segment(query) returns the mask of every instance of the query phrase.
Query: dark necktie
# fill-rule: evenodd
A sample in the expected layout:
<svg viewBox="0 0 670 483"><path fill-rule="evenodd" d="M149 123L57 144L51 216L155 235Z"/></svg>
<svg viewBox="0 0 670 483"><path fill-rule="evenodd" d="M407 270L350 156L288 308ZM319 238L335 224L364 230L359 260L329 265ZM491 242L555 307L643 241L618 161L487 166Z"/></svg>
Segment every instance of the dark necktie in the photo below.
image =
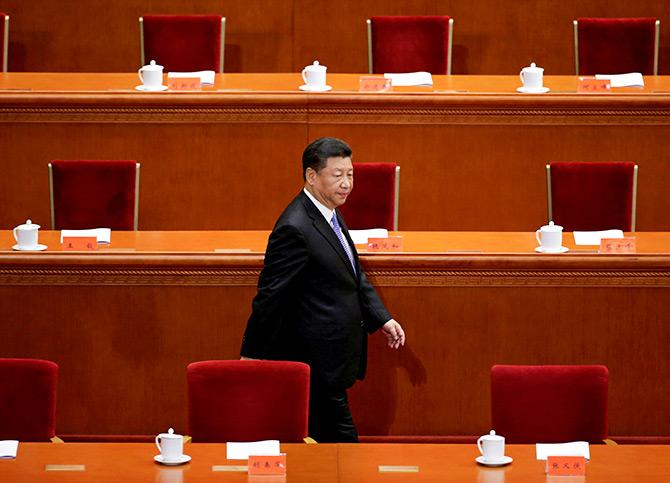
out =
<svg viewBox="0 0 670 483"><path fill-rule="evenodd" d="M356 270L352 251L347 241L344 236L338 221L336 214L334 214L331 220L332 227L344 250L347 255L354 271L356 274Z"/></svg>

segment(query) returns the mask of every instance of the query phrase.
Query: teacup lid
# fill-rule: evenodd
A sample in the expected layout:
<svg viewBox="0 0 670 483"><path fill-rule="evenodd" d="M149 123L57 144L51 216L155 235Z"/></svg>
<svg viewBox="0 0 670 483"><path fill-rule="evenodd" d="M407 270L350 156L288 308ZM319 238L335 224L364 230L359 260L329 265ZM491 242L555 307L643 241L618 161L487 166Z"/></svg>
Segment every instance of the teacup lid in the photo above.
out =
<svg viewBox="0 0 670 483"><path fill-rule="evenodd" d="M493 430L492 429L488 435L486 435L482 436L482 439L487 440L502 440L505 438L503 437L495 434L497 433Z"/></svg>
<svg viewBox="0 0 670 483"><path fill-rule="evenodd" d="M541 230L545 232L559 232L563 230L563 227L559 225L555 225L553 221L549 221L549 224L541 227Z"/></svg>
<svg viewBox="0 0 670 483"><path fill-rule="evenodd" d="M167 433L162 433L158 436L162 439L171 439L181 438L182 436L183 435L173 433L175 432L173 428L169 428Z"/></svg>
<svg viewBox="0 0 670 483"><path fill-rule="evenodd" d="M149 64L142 67L142 70L147 71L156 71L163 70L163 66L162 65L158 65L155 60L151 60Z"/></svg>
<svg viewBox="0 0 670 483"><path fill-rule="evenodd" d="M310 71L314 71L325 70L328 68L325 66L320 64L318 60L316 60L312 64L305 67L305 70Z"/></svg>
<svg viewBox="0 0 670 483"><path fill-rule="evenodd" d="M40 228L40 225L35 224L34 225L30 219L28 219L25 224L20 225L15 228L18 230L35 230Z"/></svg>
<svg viewBox="0 0 670 483"><path fill-rule="evenodd" d="M532 62L531 62L530 66L526 67L523 68L523 71L526 72L537 73L542 72L545 70L543 68L539 67L536 66L536 63Z"/></svg>

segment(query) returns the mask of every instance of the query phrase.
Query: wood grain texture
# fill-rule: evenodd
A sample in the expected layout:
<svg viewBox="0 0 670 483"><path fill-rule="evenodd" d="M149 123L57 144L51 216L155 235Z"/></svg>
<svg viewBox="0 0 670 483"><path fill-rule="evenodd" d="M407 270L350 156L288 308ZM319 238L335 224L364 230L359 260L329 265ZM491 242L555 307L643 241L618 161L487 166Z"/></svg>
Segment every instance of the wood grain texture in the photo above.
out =
<svg viewBox="0 0 670 483"><path fill-rule="evenodd" d="M281 444L281 451L287 453L287 475L283 478L289 483L313 482L332 483L359 483L396 481L457 482L477 481L484 482L513 481L518 483L545 481L544 463L535 459L535 448L531 445L508 445L505 452L515 460L512 465L500 468L488 468L475 464L474 459L479 453L474 445L450 444L446 445L426 444L319 444L315 445ZM60 482L66 479L78 479L103 483L118 482L120 473L124 482L130 483L152 481L167 483L178 481L248 481L246 472L213 472L213 466L238 466L245 461L225 459L226 446L222 444L187 444L183 451L192 457L191 462L182 466L168 467L155 464L151 458L157 453L154 444L104 443L55 444L43 443L20 443L18 459L0 464L0 478L15 483L39 481L48 482ZM588 481L598 483L620 483L634 481L640 483L654 483L664 480L670 470L668 462L670 447L658 445L592 446L590 450L592 457L588 464ZM379 473L379 465L408 466L418 467L418 473ZM44 471L47 465L74 464L84 465L84 472ZM256 477L254 481L264 482L276 481L276 477Z"/></svg>
<svg viewBox="0 0 670 483"><path fill-rule="evenodd" d="M567 233L563 241L574 250L564 255L535 255L533 233L466 233L402 232L407 252L391 254L361 253L362 263L394 317L404 325L409 343L397 353L388 349L379 333L370 337L369 373L365 381L355 385L350 396L355 419L362 435L433 435L482 434L490 428L489 369L494 364L606 364L610 371L610 433L616 435L664 435L670 433L670 419L667 414L670 331L664 316L670 309L670 233L637 233L637 255L596 255L591 247L575 247ZM57 433L62 434L154 434L170 426L187 433L185 366L196 360L238 358L240 341L250 309L268 232L115 232L110 246L97 253L59 252L57 232L41 233L40 241L50 246L46 253L11 253L12 233L2 230L0 238L0 320L4 320L0 351L5 357L34 357L55 360L60 367Z"/></svg>
<svg viewBox="0 0 670 483"><path fill-rule="evenodd" d="M142 164L139 219L141 229L158 230L198 229L270 229L281 211L302 186L300 156L307 143L320 136L340 136L352 145L356 162L397 162L401 167L399 227L408 230L494 230L529 231L547 222L545 164L551 161L636 161L640 167L637 213L639 231L670 230L670 199L666 195L670 166L663 160L670 149L670 77L649 78L645 89L623 89L608 95L577 95L575 76L547 77L552 93L540 96L515 94L518 78L511 76L437 76L434 88L401 88L386 94L358 93L358 75L330 75L334 91L326 94L306 94L296 90L301 81L298 74L228 74L217 77L217 84L201 93L140 94L133 89L138 79L132 74L41 74L11 73L0 76L0 167L4 176L0 177L0 228L8 229L29 217L47 227L49 218L47 164L52 159L134 159Z"/></svg>
<svg viewBox="0 0 670 483"><path fill-rule="evenodd" d="M463 0L368 1L286 0L263 1L203 0L196 3L179 0L156 2L118 1L113 4L68 2L67 8L47 0L4 0L2 9L11 16L9 48L9 71L134 72L139 66L139 37L138 16L145 14L220 14L226 17L225 72L297 72L316 58L329 67L330 72L363 72L367 70L367 42L365 20L374 15L451 15L454 19L453 73L458 74L514 74L533 60L553 74L574 74L572 20L578 17L656 17L662 20L661 36L660 73L670 73L666 60L670 54L670 30L664 27L668 19L668 5L664 2L641 0L634 2L599 0L553 2L549 0L530 0L523 2L503 2L484 0L474 3Z"/></svg>

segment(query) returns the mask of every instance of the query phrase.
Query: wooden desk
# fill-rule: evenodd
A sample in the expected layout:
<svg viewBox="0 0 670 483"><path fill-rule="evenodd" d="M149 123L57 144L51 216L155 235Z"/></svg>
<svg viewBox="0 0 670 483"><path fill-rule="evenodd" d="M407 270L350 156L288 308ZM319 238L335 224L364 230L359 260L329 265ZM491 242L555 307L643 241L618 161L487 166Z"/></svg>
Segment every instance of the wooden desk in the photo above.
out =
<svg viewBox="0 0 670 483"><path fill-rule="evenodd" d="M364 483L380 481L427 482L442 482L517 483L554 481L545 476L544 463L536 460L534 446L520 445L508 445L505 453L515 459L511 465L499 468L489 468L477 465L473 459L479 454L475 445L417 445L323 444L313 445L281 444L281 450L287 453L287 477L278 479L287 483L313 482L326 483ZM193 458L187 465L172 467L160 466L151 459L157 452L153 444L20 443L17 460L0 460L0 479L6 483L79 481L118 482L121 477L124 482L186 483L204 481L246 482L251 480L245 472L212 472L212 466L245 465L245 461L226 460L225 444L187 444L184 452ZM670 472L670 446L632 446L591 446L591 459L587 466L587 480L570 478L569 481L586 481L596 483L657 483L665 480ZM419 471L414 473L379 473L379 465L406 466L417 466ZM46 471L46 465L85 465L84 471ZM253 482L262 483L277 481L278 477L253 477ZM563 478L555 481L568 481Z"/></svg>
<svg viewBox="0 0 670 483"><path fill-rule="evenodd" d="M670 233L637 233L637 255L597 255L594 247L575 248L568 233L563 242L575 250L563 255L536 255L534 233L404 232L405 253L361 255L362 264L389 308L406 330L409 344L398 352L388 350L378 333L369 340L369 376L351 390L351 403L361 435L435 435L482 434L490 428L489 368L496 363L539 364L606 364L610 370L610 433L614 435L670 435L670 416L667 412L670 330L665 314L670 313ZM263 259L267 232L114 232L111 245L95 253L59 252L57 232L41 232L39 240L50 248L42 253L11 252L12 234L6 230L0 233L0 315L3 323L0 354L5 357L40 357L56 361L60 367L57 433L62 434L155 434L170 426L187 433L185 366L196 360L236 358Z"/></svg>
<svg viewBox="0 0 670 483"><path fill-rule="evenodd" d="M0 228L9 229L29 217L48 228L50 221L46 163L53 159L134 159L141 163L140 226L144 230L271 229L276 218L301 187L300 161L303 148L316 137L332 135L350 142L357 162L391 161L401 164L399 227L406 230L494 230L529 231L547 222L545 164L550 161L636 161L640 167L638 198L638 229L642 231L670 231L670 199L666 194L670 176L666 155L670 150L670 77L646 77L646 88L618 89L612 94L576 94L576 77L547 76L546 83L553 91L544 95L517 94L518 76L436 76L434 88L398 88L392 93L359 93L357 74L328 74L333 92L308 94L296 89L302 82L298 74L225 74L201 93L140 93L133 89L139 83L136 74L70 74L0 73Z"/></svg>

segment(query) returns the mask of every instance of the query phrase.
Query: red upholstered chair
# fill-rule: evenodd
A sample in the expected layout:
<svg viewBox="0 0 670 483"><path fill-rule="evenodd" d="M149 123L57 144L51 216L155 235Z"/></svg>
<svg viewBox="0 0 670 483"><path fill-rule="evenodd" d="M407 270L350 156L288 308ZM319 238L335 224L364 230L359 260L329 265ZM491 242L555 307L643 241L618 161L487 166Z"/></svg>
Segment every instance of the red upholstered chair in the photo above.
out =
<svg viewBox="0 0 670 483"><path fill-rule="evenodd" d="M345 220L349 229L385 228L389 230L398 230L399 187L400 167L394 163L354 163L354 187L345 204L338 208Z"/></svg>
<svg viewBox="0 0 670 483"><path fill-rule="evenodd" d="M56 405L58 366L53 362L34 359L0 359L0 440L39 441L59 440L55 436Z"/></svg>
<svg viewBox="0 0 670 483"><path fill-rule="evenodd" d="M300 362L278 361L214 360L191 363L187 369L190 433L194 442L217 442L277 439L283 442L301 442L307 437L309 396L309 366Z"/></svg>
<svg viewBox="0 0 670 483"><path fill-rule="evenodd" d="M146 15L139 18L140 28L141 64L145 65L151 60L155 60L159 64L164 66L165 72L186 72L206 70L222 73L224 69L225 17L218 15Z"/></svg>
<svg viewBox="0 0 670 483"><path fill-rule="evenodd" d="M492 429L506 438L506 442L527 444L538 443L556 443L573 441L602 442L608 437L608 368L602 365L566 366L551 365L539 366L511 365L494 365L491 370Z"/></svg>
<svg viewBox="0 0 670 483"><path fill-rule="evenodd" d="M637 176L638 166L631 162L608 162L602 163L584 162L582 163L551 163L546 165L547 177L548 209L549 220L564 227L564 231L620 229L624 231L635 231L636 215Z"/></svg>
<svg viewBox="0 0 670 483"><path fill-rule="evenodd" d="M645 75L657 75L658 69L660 21L654 18L581 18L573 21L574 35L575 62L577 75L613 74L633 72L639 72Z"/></svg>
<svg viewBox="0 0 670 483"><path fill-rule="evenodd" d="M2 67L2 72L8 72L8 49L9 27L9 16L3 13L0 13L0 39L2 39L2 47L0 51L0 64Z"/></svg>
<svg viewBox="0 0 670 483"><path fill-rule="evenodd" d="M392 73L426 71L432 74L451 74L453 19L448 16L376 16L367 20L369 73Z"/></svg>
<svg viewBox="0 0 670 483"><path fill-rule="evenodd" d="M52 228L56 230L67 229L85 229L104 227L116 230L137 230L138 224L140 164L134 161L90 160L56 160L49 164L49 183L50 187Z"/></svg>

